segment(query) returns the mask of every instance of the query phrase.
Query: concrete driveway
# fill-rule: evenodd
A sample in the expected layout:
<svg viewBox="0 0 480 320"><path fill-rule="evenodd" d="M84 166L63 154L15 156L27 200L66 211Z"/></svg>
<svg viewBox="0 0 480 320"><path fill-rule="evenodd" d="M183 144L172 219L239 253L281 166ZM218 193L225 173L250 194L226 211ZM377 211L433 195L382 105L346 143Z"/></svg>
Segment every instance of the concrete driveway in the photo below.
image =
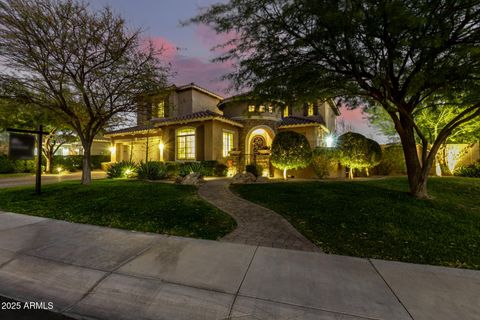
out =
<svg viewBox="0 0 480 320"><path fill-rule="evenodd" d="M338 320L383 319L387 320L404 319L477 319L480 312L480 272L473 271L349 257L307 252L132 232L7 213L0 213L0 295L22 301L36 301L53 302L54 310L75 318L102 319L307 319Z"/></svg>
<svg viewBox="0 0 480 320"><path fill-rule="evenodd" d="M35 185L35 175L30 176L14 177L8 178L4 178L0 179L0 188L14 187L18 186ZM76 180L80 181L82 173L80 172L73 172L75 173L59 174L42 174L42 184L58 183L59 182L71 180ZM102 179L106 177L106 173L103 171L92 171L92 179Z"/></svg>

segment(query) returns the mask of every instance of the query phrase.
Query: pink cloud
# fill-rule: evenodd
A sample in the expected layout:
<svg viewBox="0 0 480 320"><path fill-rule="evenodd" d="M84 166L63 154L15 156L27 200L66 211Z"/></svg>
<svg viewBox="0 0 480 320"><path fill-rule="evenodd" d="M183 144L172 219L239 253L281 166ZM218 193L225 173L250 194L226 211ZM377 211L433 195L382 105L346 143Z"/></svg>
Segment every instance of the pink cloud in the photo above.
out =
<svg viewBox="0 0 480 320"><path fill-rule="evenodd" d="M166 61L167 62L172 62L176 56L178 52L178 47L173 43L165 38L158 36L154 37L148 37L144 39L144 43L143 44L145 47L149 45L150 42L156 50L161 53L162 60Z"/></svg>

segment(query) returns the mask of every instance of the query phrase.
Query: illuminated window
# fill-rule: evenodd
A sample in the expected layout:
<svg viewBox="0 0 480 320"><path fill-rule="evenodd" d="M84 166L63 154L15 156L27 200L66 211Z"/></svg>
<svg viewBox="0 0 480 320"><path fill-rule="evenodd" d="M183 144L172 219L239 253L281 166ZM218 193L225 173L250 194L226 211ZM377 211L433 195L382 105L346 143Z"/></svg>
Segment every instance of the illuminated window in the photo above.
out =
<svg viewBox="0 0 480 320"><path fill-rule="evenodd" d="M232 132L224 131L223 134L223 156L226 157L230 154L229 153L233 148L233 134Z"/></svg>
<svg viewBox="0 0 480 320"><path fill-rule="evenodd" d="M273 106L269 105L271 106L268 106L268 111L269 113L273 113Z"/></svg>
<svg viewBox="0 0 480 320"><path fill-rule="evenodd" d="M266 109L264 105L260 105L259 108L259 112L265 112Z"/></svg>
<svg viewBox="0 0 480 320"><path fill-rule="evenodd" d="M164 118L165 116L165 103L166 102L162 101L158 103L157 106L156 110L157 112L156 116L159 118Z"/></svg>
<svg viewBox="0 0 480 320"><path fill-rule="evenodd" d="M251 112L255 112L255 105L249 105L248 107L248 111Z"/></svg>
<svg viewBox="0 0 480 320"><path fill-rule="evenodd" d="M313 103L309 103L307 106L307 115L309 116L313 116L314 114L314 107Z"/></svg>
<svg viewBox="0 0 480 320"><path fill-rule="evenodd" d="M191 128L184 128L186 129L181 129L177 131L177 160L195 160L195 129Z"/></svg>
<svg viewBox="0 0 480 320"><path fill-rule="evenodd" d="M283 117L288 117L289 115L289 107L287 106L285 106L283 112Z"/></svg>

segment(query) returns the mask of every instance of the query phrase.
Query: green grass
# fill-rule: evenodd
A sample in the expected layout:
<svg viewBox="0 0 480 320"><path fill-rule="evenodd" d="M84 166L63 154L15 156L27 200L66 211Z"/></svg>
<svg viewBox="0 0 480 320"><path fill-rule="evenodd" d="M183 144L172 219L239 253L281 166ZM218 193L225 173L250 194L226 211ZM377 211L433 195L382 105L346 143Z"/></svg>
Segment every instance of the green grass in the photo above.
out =
<svg viewBox="0 0 480 320"><path fill-rule="evenodd" d="M0 209L7 211L64 220L73 222L133 230L208 239L217 239L233 230L235 226L233 218L200 199L197 195L195 187L160 183L149 183L140 181L118 180L94 180L90 186L84 186L72 181L42 186L43 193L39 196L35 195L33 187L21 187L5 189L0 189Z"/></svg>
<svg viewBox="0 0 480 320"><path fill-rule="evenodd" d="M8 174L3 173L5 174L0 174L0 179L12 178L21 177L32 176L35 174L29 173L6 173Z"/></svg>
<svg viewBox="0 0 480 320"><path fill-rule="evenodd" d="M376 180L351 182L337 181L285 183L258 185L241 185L232 187L233 191L247 199L270 208L281 214L287 219L302 233L327 252L345 255L476 269L480 269L480 179L468 178L429 178L429 192L432 200L417 200L407 194L407 181L405 177Z"/></svg>

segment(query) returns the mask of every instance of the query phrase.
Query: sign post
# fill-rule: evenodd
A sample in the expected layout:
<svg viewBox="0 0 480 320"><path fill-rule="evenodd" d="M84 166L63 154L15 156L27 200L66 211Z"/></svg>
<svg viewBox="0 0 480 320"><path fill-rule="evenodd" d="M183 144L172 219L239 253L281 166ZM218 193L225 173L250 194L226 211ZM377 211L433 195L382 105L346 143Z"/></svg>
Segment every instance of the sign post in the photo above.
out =
<svg viewBox="0 0 480 320"><path fill-rule="evenodd" d="M34 159L35 138L30 135L24 135L27 134L37 134L37 155L36 178L35 190L36 194L41 194L41 179L42 157L42 144L43 134L50 134L47 132L43 132L43 126L39 124L38 130L28 130L7 128L7 132L15 132L10 134L9 145L9 157L13 159L20 160L29 160ZM22 134L16 134L18 133L24 133Z"/></svg>

